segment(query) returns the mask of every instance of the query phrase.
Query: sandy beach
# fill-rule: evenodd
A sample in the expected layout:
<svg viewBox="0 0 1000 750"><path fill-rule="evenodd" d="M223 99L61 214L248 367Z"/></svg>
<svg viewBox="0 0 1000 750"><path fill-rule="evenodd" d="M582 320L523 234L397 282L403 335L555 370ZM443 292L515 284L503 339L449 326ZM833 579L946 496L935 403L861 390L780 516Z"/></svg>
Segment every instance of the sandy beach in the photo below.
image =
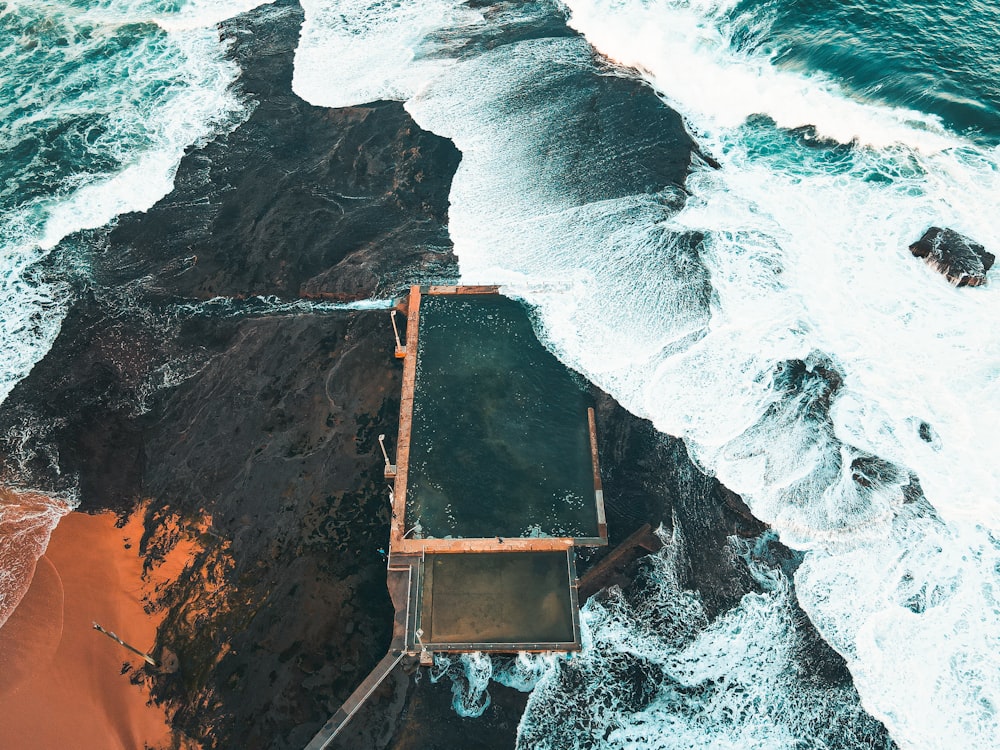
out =
<svg viewBox="0 0 1000 750"><path fill-rule="evenodd" d="M170 734L164 710L149 705L144 686L132 684L129 679L144 661L92 628L95 621L142 650L152 649L160 616L147 614L143 607L143 562L137 551L142 528L140 512L123 528L117 528L115 514L88 515L75 512L64 517L53 532L46 553L39 559L30 588L0 633L0 722L5 750L34 750L41 748L129 750L169 745Z"/></svg>

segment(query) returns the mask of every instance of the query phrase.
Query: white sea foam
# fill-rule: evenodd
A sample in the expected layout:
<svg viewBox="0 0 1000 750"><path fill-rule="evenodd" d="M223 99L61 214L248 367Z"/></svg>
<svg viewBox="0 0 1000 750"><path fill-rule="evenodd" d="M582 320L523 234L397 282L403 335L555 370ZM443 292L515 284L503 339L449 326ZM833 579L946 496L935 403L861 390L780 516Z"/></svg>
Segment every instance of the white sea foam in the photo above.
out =
<svg viewBox="0 0 1000 750"><path fill-rule="evenodd" d="M881 148L902 141L933 152L956 144L936 117L910 109L863 103L845 97L839 86L823 74L776 71L769 56L742 53L733 49L724 14L736 3L677 0L565 0L572 12L569 24L584 33L596 48L620 64L646 72L657 84L670 82L661 89L667 98L700 125L735 129L751 114L766 114L783 127L814 126L821 135L847 143L855 140Z"/></svg>
<svg viewBox="0 0 1000 750"><path fill-rule="evenodd" d="M453 708L460 717L473 718L481 716L491 703L491 698L487 690L493 673L493 663L490 655L482 652L461 653L453 658L443 654L435 654L430 678L434 683L447 676L452 681Z"/></svg>
<svg viewBox="0 0 1000 750"><path fill-rule="evenodd" d="M481 716L490 705L491 699L488 691L491 681L524 692L530 692L543 679L558 669L559 654L551 653L534 653L520 652L514 657L494 657L482 652L473 652L454 656L436 653L430 675L431 682L437 682L446 677L450 679L452 685L453 707L460 716L471 718Z"/></svg>
<svg viewBox="0 0 1000 750"><path fill-rule="evenodd" d="M0 628L6 622L26 592L31 581L37 560L45 551L51 534L62 517L79 503L75 497L54 497L29 491L11 490L3 487L0 491Z"/></svg>
<svg viewBox="0 0 1000 750"><path fill-rule="evenodd" d="M1000 310L1000 295L994 287L971 294L945 286L935 274L909 258L905 248L930 224L948 224L997 249L1000 235L986 218L995 212L1000 179L997 156L947 135L948 150L927 149L926 129L898 122L898 113L867 105L844 133L826 131L825 108L805 108L790 116L778 106L776 119L790 126L815 124L828 135L895 147L853 150L848 164L784 163L755 154L746 130L712 110L727 98L689 91L669 59L609 30L614 22L593 6L573 3L575 24L614 58L629 50L687 116L707 147L721 155L726 168L719 174L701 173L688 182L696 196L674 222L708 232L707 257L719 298L710 335L700 342L696 359L662 363L635 404L654 417L661 428L687 437L703 463L747 498L756 513L776 525L787 542L815 550L797 578L803 604L822 633L847 657L866 706L886 722L901 745L922 747L988 747L999 729L996 643L1000 635L996 540L987 529L1000 526L997 467L987 458L997 450L999 343L989 323ZM733 349L763 377L778 359L816 350L829 353L845 376L846 387L832 408L834 438L918 472L926 494L945 521L937 523L902 509L899 489L860 493L844 461L837 477L826 468L832 448L828 437L795 416L785 423L767 419L720 444L719 435L733 435L740 425L724 416L748 404L742 396L730 404ZM755 246L761 237L773 247L763 275ZM921 441L917 428L921 420L933 426L937 439ZM766 88L787 75L761 67ZM723 76L734 61L723 51L723 64L709 69ZM761 279L773 266L783 269L778 282ZM763 96L761 109L774 116L772 99ZM778 338L783 348L768 353L765 342Z"/></svg>
<svg viewBox="0 0 1000 750"><path fill-rule="evenodd" d="M454 140L463 155L451 194L450 225L465 282L501 284L539 306L546 342L572 365L666 432L684 437L698 462L736 491L793 546L811 550L797 578L802 603L823 635L846 657L866 706L886 723L897 742L906 747L988 747L1000 730L998 632L997 503L998 340L991 330L1000 302L996 287L955 290L905 249L931 224L950 225L998 251L1000 232L992 222L1000 192L1000 155L964 141L924 114L851 100L830 79L776 70L767 57L738 53L730 48L723 7L710 3L573 0L571 23L610 58L637 67L685 118L702 145L723 163L722 171L698 170L687 183L692 195L681 213L670 216L668 194L582 202L563 180L560 166L574 137L557 82L589 62L577 39L527 41L452 62L387 63L376 42L395 27L372 13L355 33L325 36L320 21L296 60L299 91L321 105L399 96L420 125ZM802 360L814 374L830 368L844 375L827 420L815 413L816 385L795 393L779 374L789 360ZM699 256L711 275L711 305L684 263L684 237L691 229L705 233ZM841 150L810 146L772 124L746 119L760 112L784 128L812 126L823 136L863 145ZM856 482L852 463L873 455L892 463L874 481ZM909 470L916 472L935 511L905 503ZM351 83L361 61L378 71L363 88ZM618 639L642 649L642 637L630 631ZM591 154L596 180L605 167L602 154ZM661 711L654 720L667 727L671 714Z"/></svg>
<svg viewBox="0 0 1000 750"><path fill-rule="evenodd" d="M713 748L739 750L803 747L883 748L876 724L862 711L848 688L816 684L800 663L803 641L796 625L796 612L788 581L780 573L755 560L742 542L734 542L734 551L745 556L763 591L745 596L738 606L709 623L698 595L679 585L683 540L678 534L655 556L646 560L646 575L657 583L628 598L613 589L606 598L589 600L581 614L583 652L545 671L532 694L518 731L518 748L545 750L569 748Z"/></svg>
<svg viewBox="0 0 1000 750"><path fill-rule="evenodd" d="M225 20L263 5L271 4L274 0L187 0L176 13L154 15L151 19L167 32L178 32L209 28Z"/></svg>
<svg viewBox="0 0 1000 750"><path fill-rule="evenodd" d="M1000 599L996 577L1000 567L1000 538L980 526L959 522L947 524L904 511L890 534L876 545L860 545L847 552L816 551L808 555L796 578L801 603L827 641L845 655L866 708L886 724L903 747L994 747L1000 691L996 645L1000 640Z"/></svg>
<svg viewBox="0 0 1000 750"><path fill-rule="evenodd" d="M229 89L238 74L237 66L222 57L223 47L214 28L196 33L178 34L169 38L172 54L159 61L164 69L152 73L167 76L170 69L183 71L179 81L172 81L177 93L116 119L106 141L111 141L120 135L117 130L131 130L141 125L133 118L142 116L141 126L150 145L135 153L123 154L123 169L113 174L79 178L81 186L67 198L50 206L39 240L42 249L50 249L71 232L105 225L119 214L147 209L172 188L174 175L186 148L216 134L220 125L236 125L234 117L245 109Z"/></svg>
<svg viewBox="0 0 1000 750"><path fill-rule="evenodd" d="M344 302L301 299L287 300L272 296L255 296L247 298L235 299L227 297L216 297L200 302L183 303L176 306L177 312L181 315L217 314L222 315L265 315L315 313L333 313L347 311L357 311L390 310L396 305L396 300L389 298L368 298Z"/></svg>
<svg viewBox="0 0 1000 750"><path fill-rule="evenodd" d="M447 59L437 56L428 36L439 29L458 24L474 23L482 17L454 0L424 0L420 3L349 0L334 3L327 0L302 0L305 16L295 62L293 89L297 94L311 103L334 107L342 107L384 99L406 100L424 82L450 63Z"/></svg>

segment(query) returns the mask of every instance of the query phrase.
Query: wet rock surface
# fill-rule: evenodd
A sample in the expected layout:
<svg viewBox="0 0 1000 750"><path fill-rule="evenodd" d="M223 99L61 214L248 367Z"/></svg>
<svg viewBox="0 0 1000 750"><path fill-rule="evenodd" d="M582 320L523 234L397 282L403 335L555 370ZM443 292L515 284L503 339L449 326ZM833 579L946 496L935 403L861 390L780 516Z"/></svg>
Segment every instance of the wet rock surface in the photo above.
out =
<svg viewBox="0 0 1000 750"><path fill-rule="evenodd" d="M975 241L949 228L930 227L920 239L908 247L915 257L923 258L927 264L940 273L951 283L956 286L978 286L987 283L987 274L995 260L995 256Z"/></svg>
<svg viewBox="0 0 1000 750"><path fill-rule="evenodd" d="M742 562L732 559L727 550L727 536L757 536L768 528L754 518L740 498L714 479L705 475L691 462L683 441L657 432L650 422L633 417L608 395L594 389L597 408L599 447L609 529L608 549L592 551L581 550L578 571L581 575L644 522L670 529L677 523L688 541L687 587L701 591L708 613L713 616L734 606L744 594L758 589Z"/></svg>

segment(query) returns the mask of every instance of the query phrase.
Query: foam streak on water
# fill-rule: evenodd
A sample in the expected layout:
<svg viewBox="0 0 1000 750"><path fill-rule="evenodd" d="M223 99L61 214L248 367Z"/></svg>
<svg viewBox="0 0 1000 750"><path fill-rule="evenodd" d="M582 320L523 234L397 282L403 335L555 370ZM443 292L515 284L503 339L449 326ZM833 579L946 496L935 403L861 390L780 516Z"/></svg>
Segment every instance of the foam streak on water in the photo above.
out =
<svg viewBox="0 0 1000 750"><path fill-rule="evenodd" d="M197 315L241 316L265 315L337 313L351 311L391 310L396 305L396 300L389 298L368 298L345 302L333 302L303 299L286 300L272 296L256 296L247 298L216 297L200 302L183 303L176 306L176 311L180 316Z"/></svg>
<svg viewBox="0 0 1000 750"><path fill-rule="evenodd" d="M724 169L698 169L686 184L692 195L678 214L676 193L602 191L627 153L581 126L581 77L599 74L578 38L537 38L478 50L441 41L495 21L495 13L456 29L453 8L437 5L422 18L422 28L438 28L428 46L376 6L337 16L338 29L331 26L330 3L309 3L295 83L316 104L342 104L399 95L420 125L454 140L463 155L451 194L450 227L466 283L504 283L539 306L546 341L564 359L664 431L684 437L696 460L736 491L793 546L809 551L796 577L797 596L824 637L846 658L865 705L904 747L990 747L1000 730L1000 602L1000 504L995 496L1000 342L992 330L1000 307L997 286L956 291L906 250L931 223L951 226L998 251L997 198L1000 193L1000 153L948 131L935 117L901 107L853 100L833 80L812 72L781 70L763 53L741 51L733 41L738 30L767 26L767 15L734 17L726 4L693 0L571 0L571 24L609 58L640 68ZM389 36L408 46L413 63L400 69L372 42ZM640 631L624 627L611 639L624 649L651 648ZM620 735L611 745L642 746L632 735ZM705 235L695 254L687 244L694 230ZM781 631L762 627L763 637L781 640ZM653 721L670 723L670 711L658 711ZM917 501L916 477L930 502Z"/></svg>

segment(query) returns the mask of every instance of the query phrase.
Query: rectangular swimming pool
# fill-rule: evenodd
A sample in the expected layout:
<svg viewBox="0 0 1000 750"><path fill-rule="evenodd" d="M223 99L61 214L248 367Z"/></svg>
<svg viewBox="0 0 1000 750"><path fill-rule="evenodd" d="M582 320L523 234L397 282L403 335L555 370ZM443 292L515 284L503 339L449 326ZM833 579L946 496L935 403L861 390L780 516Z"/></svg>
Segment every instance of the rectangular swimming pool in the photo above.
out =
<svg viewBox="0 0 1000 750"><path fill-rule="evenodd" d="M527 307L498 294L424 294L420 296L416 362L405 496L405 525L413 539L532 537L574 538L584 543L602 543L587 411L592 402L580 379L543 347L534 332Z"/></svg>
<svg viewBox="0 0 1000 750"><path fill-rule="evenodd" d="M577 600L573 586L575 577L573 549L554 552L429 553L425 559L418 612L422 643L437 650L571 650L579 647Z"/></svg>

